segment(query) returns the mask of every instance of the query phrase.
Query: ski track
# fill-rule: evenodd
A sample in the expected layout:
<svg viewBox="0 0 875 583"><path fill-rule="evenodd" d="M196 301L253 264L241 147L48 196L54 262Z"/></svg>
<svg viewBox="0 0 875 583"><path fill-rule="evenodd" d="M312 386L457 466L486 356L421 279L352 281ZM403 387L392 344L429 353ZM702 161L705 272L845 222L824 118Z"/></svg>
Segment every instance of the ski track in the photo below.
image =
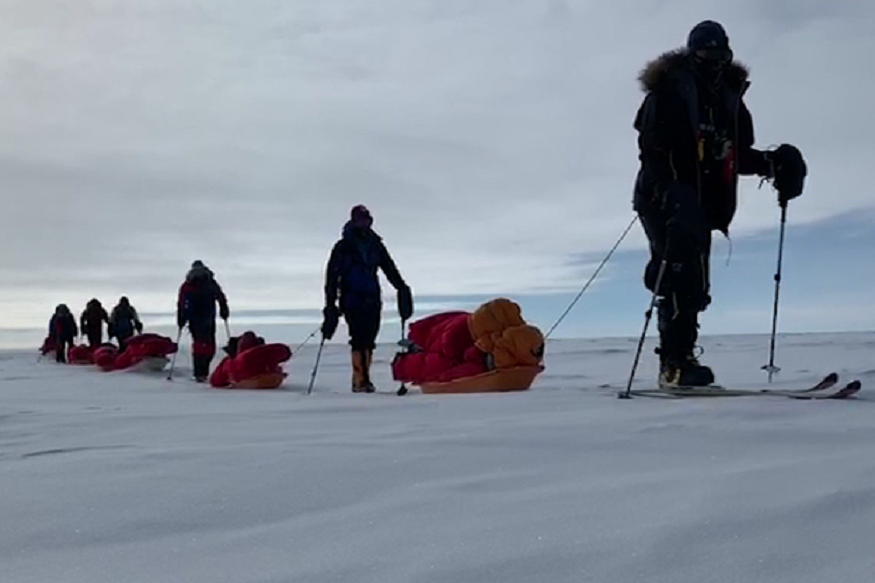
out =
<svg viewBox="0 0 875 583"><path fill-rule="evenodd" d="M558 341L548 344L547 371L528 393L454 396L349 394L345 347L329 345L312 396L304 395L316 348L306 348L291 361L288 388L264 392L214 390L185 380L188 354L179 354L179 378L169 383L160 375L109 373L36 361L32 353L10 352L0 354L0 570L3 583L45 582L331 582L428 583L501 581L699 583L869 581L875 564L870 534L875 515L875 377L871 363L874 334L792 336L779 340L777 387L802 388L835 369L844 383L860 377L864 390L852 401L795 401L780 397L669 400L615 398L625 383L635 344L628 339ZM706 358L722 383L739 388L764 387L768 337L705 338ZM382 392L395 389L386 369L394 348L382 346L376 378ZM636 386L651 384L656 368L649 342Z"/></svg>

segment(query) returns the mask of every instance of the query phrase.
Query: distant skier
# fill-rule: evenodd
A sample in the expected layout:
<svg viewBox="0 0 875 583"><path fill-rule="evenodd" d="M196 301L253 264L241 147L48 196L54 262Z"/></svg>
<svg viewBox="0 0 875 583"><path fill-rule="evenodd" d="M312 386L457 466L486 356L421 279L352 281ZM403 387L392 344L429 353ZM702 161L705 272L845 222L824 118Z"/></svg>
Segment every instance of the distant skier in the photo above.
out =
<svg viewBox="0 0 875 583"><path fill-rule="evenodd" d="M108 335L111 340L114 336L118 340L120 353L125 350L128 339L134 335L142 333L143 326L134 307L130 304L129 300L126 296L122 296L117 305L113 308L109 318Z"/></svg>
<svg viewBox="0 0 875 583"><path fill-rule="evenodd" d="M322 327L323 337L329 340L334 336L341 314L345 319L349 330L353 373L352 378L352 392L374 392L375 388L370 377L370 372L376 340L380 329L382 302L378 272L380 268L398 293L398 312L403 321L409 320L413 313L413 302L411 290L403 279L382 240L372 229L373 219L368 209L363 205L357 205L352 210L350 219L343 228L342 237L333 247L326 271L324 321Z"/></svg>
<svg viewBox="0 0 875 583"><path fill-rule="evenodd" d="M66 304L59 304L50 320L48 330L48 334L56 350L56 361L60 363L67 363L67 352L74 342L79 333L75 318Z"/></svg>
<svg viewBox="0 0 875 583"><path fill-rule="evenodd" d="M645 272L645 285L652 292L656 287L664 259L666 266L658 294L660 383L664 385L705 385L715 382L712 370L698 362L693 352L698 336L698 314L710 304L709 259L713 229L728 235L729 226L736 209L738 175L756 175L773 179L782 206L800 194L807 168L798 149L786 143L772 152L753 149L754 137L752 117L742 98L749 85L747 68L734 61L728 38L721 24L705 20L691 29L686 48L667 52L647 65L639 77L646 95L636 117L641 166L636 180L634 205L650 243L651 257Z"/></svg>
<svg viewBox="0 0 875 583"><path fill-rule="evenodd" d="M213 272L199 260L193 262L184 282L179 289L177 311L177 323L180 331L188 324L192 339L192 357L195 381L204 382L209 375L210 364L216 352L216 303L219 307L219 316L227 322L230 313L226 297L220 285L215 279Z"/></svg>
<svg viewBox="0 0 875 583"><path fill-rule="evenodd" d="M81 315L80 320L80 325L81 333L86 336L90 347L94 348L102 344L103 338L103 323L109 323L109 316L99 300L95 299L90 300Z"/></svg>

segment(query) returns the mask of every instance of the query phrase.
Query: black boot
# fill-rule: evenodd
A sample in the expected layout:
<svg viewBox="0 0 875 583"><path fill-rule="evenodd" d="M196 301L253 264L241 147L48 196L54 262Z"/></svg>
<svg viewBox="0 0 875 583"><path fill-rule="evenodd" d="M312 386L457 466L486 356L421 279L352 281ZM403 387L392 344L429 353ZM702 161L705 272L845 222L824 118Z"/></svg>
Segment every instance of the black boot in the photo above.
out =
<svg viewBox="0 0 875 583"><path fill-rule="evenodd" d="M209 371L209 363L207 359L204 355L193 355L193 372L195 381L201 383L206 381Z"/></svg>
<svg viewBox="0 0 875 583"><path fill-rule="evenodd" d="M713 372L710 368L699 363L693 355L689 355L682 359L661 359L660 375L659 382L661 387L695 386L707 386L713 384L715 379Z"/></svg>
<svg viewBox="0 0 875 583"><path fill-rule="evenodd" d="M659 380L660 386L706 386L714 383L715 379L712 370L698 361L694 354L695 345L698 335L697 311L680 309L671 296L660 301L659 308L659 320L660 346L657 351L660 356L660 373Z"/></svg>

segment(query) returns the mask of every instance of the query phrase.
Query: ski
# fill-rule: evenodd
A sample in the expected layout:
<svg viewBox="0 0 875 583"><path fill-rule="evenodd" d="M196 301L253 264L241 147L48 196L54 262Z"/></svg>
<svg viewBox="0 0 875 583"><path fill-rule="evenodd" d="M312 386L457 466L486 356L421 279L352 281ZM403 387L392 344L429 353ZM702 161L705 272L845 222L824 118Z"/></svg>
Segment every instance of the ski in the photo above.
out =
<svg viewBox="0 0 875 583"><path fill-rule="evenodd" d="M800 400L811 400L830 399L841 400L846 399L854 395L860 391L862 387L861 383L858 379L849 383L844 387L836 391L824 394L787 394L788 397Z"/></svg>
<svg viewBox="0 0 875 583"><path fill-rule="evenodd" d="M797 392L801 394L814 392L831 388L837 384L839 380L839 375L833 371L816 385L810 388L797 391L792 390L789 392ZM768 388L764 391L768 392Z"/></svg>
<svg viewBox="0 0 875 583"><path fill-rule="evenodd" d="M861 385L860 381L854 381L842 388L828 393L823 392L834 387L838 382L838 374L832 372L814 386L803 389L731 389L718 385L712 385L700 387L687 386L669 387L654 389L640 389L630 391L633 395L669 398L702 397L759 396L769 395L784 396L791 398L811 400L818 399L844 399L853 395L861 390Z"/></svg>

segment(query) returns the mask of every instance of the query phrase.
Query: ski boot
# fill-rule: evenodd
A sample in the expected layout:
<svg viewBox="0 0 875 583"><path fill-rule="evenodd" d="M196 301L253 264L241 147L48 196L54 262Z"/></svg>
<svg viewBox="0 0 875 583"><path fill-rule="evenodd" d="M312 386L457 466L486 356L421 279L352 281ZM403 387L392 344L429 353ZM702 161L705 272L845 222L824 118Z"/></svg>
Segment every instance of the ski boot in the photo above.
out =
<svg viewBox="0 0 875 583"><path fill-rule="evenodd" d="M691 354L681 359L661 359L659 382L661 388L695 387L709 386L714 383L715 379L713 372L710 368L699 363L696 357Z"/></svg>
<svg viewBox="0 0 875 583"><path fill-rule="evenodd" d="M357 393L363 392L368 393L374 392L374 388L370 381L368 371L370 363L369 358L369 351L353 350L351 354L353 371L352 378L352 392Z"/></svg>
<svg viewBox="0 0 875 583"><path fill-rule="evenodd" d="M207 381L209 374L210 359L204 355L196 354L198 355L193 355L193 374L195 382L199 383L203 383Z"/></svg>
<svg viewBox="0 0 875 583"><path fill-rule="evenodd" d="M364 352L364 356L365 384L366 392L371 393L376 391L375 387L371 380L370 373L371 368L373 363L373 349L369 349Z"/></svg>

